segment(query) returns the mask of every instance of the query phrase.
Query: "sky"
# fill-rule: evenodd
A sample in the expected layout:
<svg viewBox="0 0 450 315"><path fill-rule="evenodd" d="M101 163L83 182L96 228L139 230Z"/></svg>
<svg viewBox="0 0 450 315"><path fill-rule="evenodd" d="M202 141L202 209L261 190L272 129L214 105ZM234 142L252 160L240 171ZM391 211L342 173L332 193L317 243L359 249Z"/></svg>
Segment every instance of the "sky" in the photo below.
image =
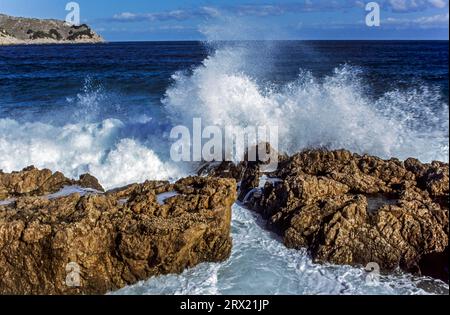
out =
<svg viewBox="0 0 450 315"><path fill-rule="evenodd" d="M449 40L449 0L381 0L375 1L353 0L267 0L263 1L229 0L167 0L163 1L151 0L76 0L80 8L81 22L89 25L108 41L147 41L170 40L225 40L234 39L251 40L256 39L269 40L273 39L306 40L372 40L395 39ZM0 0L0 13L16 16L64 19L69 12L65 10L68 0ZM380 4L380 27L368 27L365 22L367 13L365 5L371 1Z"/></svg>

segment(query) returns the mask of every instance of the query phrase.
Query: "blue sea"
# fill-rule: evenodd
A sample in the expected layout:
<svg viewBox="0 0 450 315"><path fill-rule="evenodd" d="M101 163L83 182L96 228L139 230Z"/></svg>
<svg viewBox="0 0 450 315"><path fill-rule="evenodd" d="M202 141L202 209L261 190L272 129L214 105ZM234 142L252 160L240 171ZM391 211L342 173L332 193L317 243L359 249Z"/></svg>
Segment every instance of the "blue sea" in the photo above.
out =
<svg viewBox="0 0 450 315"><path fill-rule="evenodd" d="M175 179L193 172L189 167L172 162L169 155L172 142L169 138L171 128L178 125L191 126L193 118L201 118L204 125L233 126L252 126L275 125L279 126L279 150L290 153L306 148L348 149L355 152L372 154L385 158L418 158L424 162L439 160L448 162L449 139L448 100L448 41L243 41L239 42L135 42L88 45L0 46L0 168L7 172L21 169L29 165L61 171L70 178L88 172L96 176L105 188L112 188L149 179ZM286 249L275 235L264 230L259 217L236 204L233 209L233 254L229 260L220 264L204 264L180 274L153 278L113 293L118 294L204 294L409 294L448 293L448 285L436 280L408 275L401 272L381 276L379 285L371 286L365 280L367 275L362 268L314 264L306 253Z"/></svg>

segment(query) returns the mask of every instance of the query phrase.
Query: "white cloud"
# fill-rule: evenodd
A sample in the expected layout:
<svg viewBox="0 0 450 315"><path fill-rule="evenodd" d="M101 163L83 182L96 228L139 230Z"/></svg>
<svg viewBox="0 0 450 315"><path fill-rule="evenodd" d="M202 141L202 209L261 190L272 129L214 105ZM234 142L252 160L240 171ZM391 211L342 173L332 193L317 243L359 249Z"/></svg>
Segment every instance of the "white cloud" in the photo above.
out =
<svg viewBox="0 0 450 315"><path fill-rule="evenodd" d="M417 19L416 20L417 23L422 25L437 24L447 24L448 26L449 20L449 13L447 13L445 14L438 15L423 17L421 17Z"/></svg>
<svg viewBox="0 0 450 315"><path fill-rule="evenodd" d="M116 14L113 17L113 19L120 20L130 20L137 19L135 18L139 15L133 13L127 12L122 12L124 13Z"/></svg>
<svg viewBox="0 0 450 315"><path fill-rule="evenodd" d="M385 24L389 26L394 26L398 28L415 28L413 27L425 29L432 28L448 28L449 18L449 13L444 14L440 14L431 16L425 16L413 19L399 18L388 18L381 24Z"/></svg>
<svg viewBox="0 0 450 315"><path fill-rule="evenodd" d="M436 8L441 8L441 9L446 7L447 5L446 1L444 0L429 0L429 3Z"/></svg>
<svg viewBox="0 0 450 315"><path fill-rule="evenodd" d="M216 17L220 16L220 12L217 8L204 6L199 8L195 10L176 10L160 12L152 13L137 14L128 12L124 12L113 16L112 20L122 22L136 22L148 20L149 21L162 21L175 20L180 21L187 20L200 17Z"/></svg>
<svg viewBox="0 0 450 315"><path fill-rule="evenodd" d="M448 0L387 0L387 5L395 12L405 12L422 11L431 8L444 9L448 4Z"/></svg>
<svg viewBox="0 0 450 315"><path fill-rule="evenodd" d="M203 6L202 8L201 6L201 10L203 10L205 14L210 16L213 17L217 17L221 15L221 14L220 10L214 7Z"/></svg>

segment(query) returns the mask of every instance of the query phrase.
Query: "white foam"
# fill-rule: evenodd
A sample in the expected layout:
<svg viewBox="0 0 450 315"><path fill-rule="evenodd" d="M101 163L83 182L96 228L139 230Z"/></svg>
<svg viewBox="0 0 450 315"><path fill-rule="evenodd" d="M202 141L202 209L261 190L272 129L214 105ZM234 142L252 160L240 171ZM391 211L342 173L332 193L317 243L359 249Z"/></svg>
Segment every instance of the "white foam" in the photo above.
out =
<svg viewBox="0 0 450 315"><path fill-rule="evenodd" d="M62 171L67 177L75 178L84 173L89 173L98 178L101 184L107 189L125 185L135 182L141 182L147 179L166 180L177 176L178 172L177 168L171 164L163 162L152 149L146 147L134 139L122 137L121 133L125 127L121 121L114 119L107 119L99 123L89 123L69 124L61 127L40 123L26 123L22 124L10 119L0 119L0 169L6 172L18 170L29 165L34 165L39 168L48 168L54 171Z"/></svg>
<svg viewBox="0 0 450 315"><path fill-rule="evenodd" d="M0 200L0 206L6 206L11 204L15 202L15 199L7 199L5 200Z"/></svg>
<svg viewBox="0 0 450 315"><path fill-rule="evenodd" d="M158 204L163 205L164 205L165 201L166 200L175 196L179 195L178 192L174 191L171 191L163 193L156 195Z"/></svg>
<svg viewBox="0 0 450 315"><path fill-rule="evenodd" d="M340 67L331 75L322 80L318 80L308 73L300 71L299 79L275 90L269 85L263 85L248 74L256 71L247 71L248 65L253 63L245 59L250 55L245 49L233 48L223 48L205 60L202 65L194 70L192 74L178 73L173 76L174 84L167 90L164 104L174 124L192 125L192 118L201 116L203 125L234 126L254 126L277 125L279 129L280 148L288 153L311 147L326 147L330 149L348 149L355 152L372 154L384 158L397 157L403 159L413 156L427 162L434 160L448 161L448 106L440 98L439 92L423 86L405 91L395 89L373 100L364 91L366 87L360 78L360 70L347 66Z"/></svg>
<svg viewBox="0 0 450 315"><path fill-rule="evenodd" d="M274 185L278 183L282 183L283 181L283 180L279 178L269 177L266 175L264 175L260 177L259 182L258 188L264 188L266 183L268 182Z"/></svg>
<svg viewBox="0 0 450 315"><path fill-rule="evenodd" d="M68 196L77 193L81 195L81 196L85 196L89 194L101 194L103 193L94 189L81 187L76 185L72 185L74 186L65 186L59 191L55 193L46 196L44 197L50 200Z"/></svg>

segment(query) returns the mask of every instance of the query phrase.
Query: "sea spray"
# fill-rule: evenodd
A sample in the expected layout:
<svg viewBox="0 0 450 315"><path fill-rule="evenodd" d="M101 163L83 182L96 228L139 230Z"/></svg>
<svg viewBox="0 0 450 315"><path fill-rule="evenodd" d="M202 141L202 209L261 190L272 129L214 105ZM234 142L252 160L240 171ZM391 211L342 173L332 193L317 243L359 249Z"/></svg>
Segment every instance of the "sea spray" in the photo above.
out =
<svg viewBox="0 0 450 315"><path fill-rule="evenodd" d="M316 78L309 72L301 71L297 80L275 88L269 84L262 85L258 80L248 74L246 60L250 55L248 46L244 48L221 48L209 57L189 75L180 72L173 75L174 84L168 88L163 102L173 124L189 125L193 118L201 118L206 124L219 126L238 125L245 127L249 125L278 125L281 151L292 153L307 148L347 149L362 154L366 153L386 158L396 157L402 159L416 157L425 162L436 160L448 161L448 107L437 93L433 93L426 87L404 90L394 89L374 98L366 95L367 87L359 74L364 70L347 65L334 69L333 74L320 79Z"/></svg>
<svg viewBox="0 0 450 315"><path fill-rule="evenodd" d="M172 163L162 161L153 150L144 146L135 139L123 137L122 133L125 126L121 121L114 119L107 119L99 123L83 124L69 124L61 127L40 123L29 123L21 124L11 119L0 119L0 168L7 172L18 170L29 165L63 172L67 176L76 178L80 175L87 172L97 177L105 188L112 188L135 182L140 182L150 179L167 179L179 177L182 173Z"/></svg>

